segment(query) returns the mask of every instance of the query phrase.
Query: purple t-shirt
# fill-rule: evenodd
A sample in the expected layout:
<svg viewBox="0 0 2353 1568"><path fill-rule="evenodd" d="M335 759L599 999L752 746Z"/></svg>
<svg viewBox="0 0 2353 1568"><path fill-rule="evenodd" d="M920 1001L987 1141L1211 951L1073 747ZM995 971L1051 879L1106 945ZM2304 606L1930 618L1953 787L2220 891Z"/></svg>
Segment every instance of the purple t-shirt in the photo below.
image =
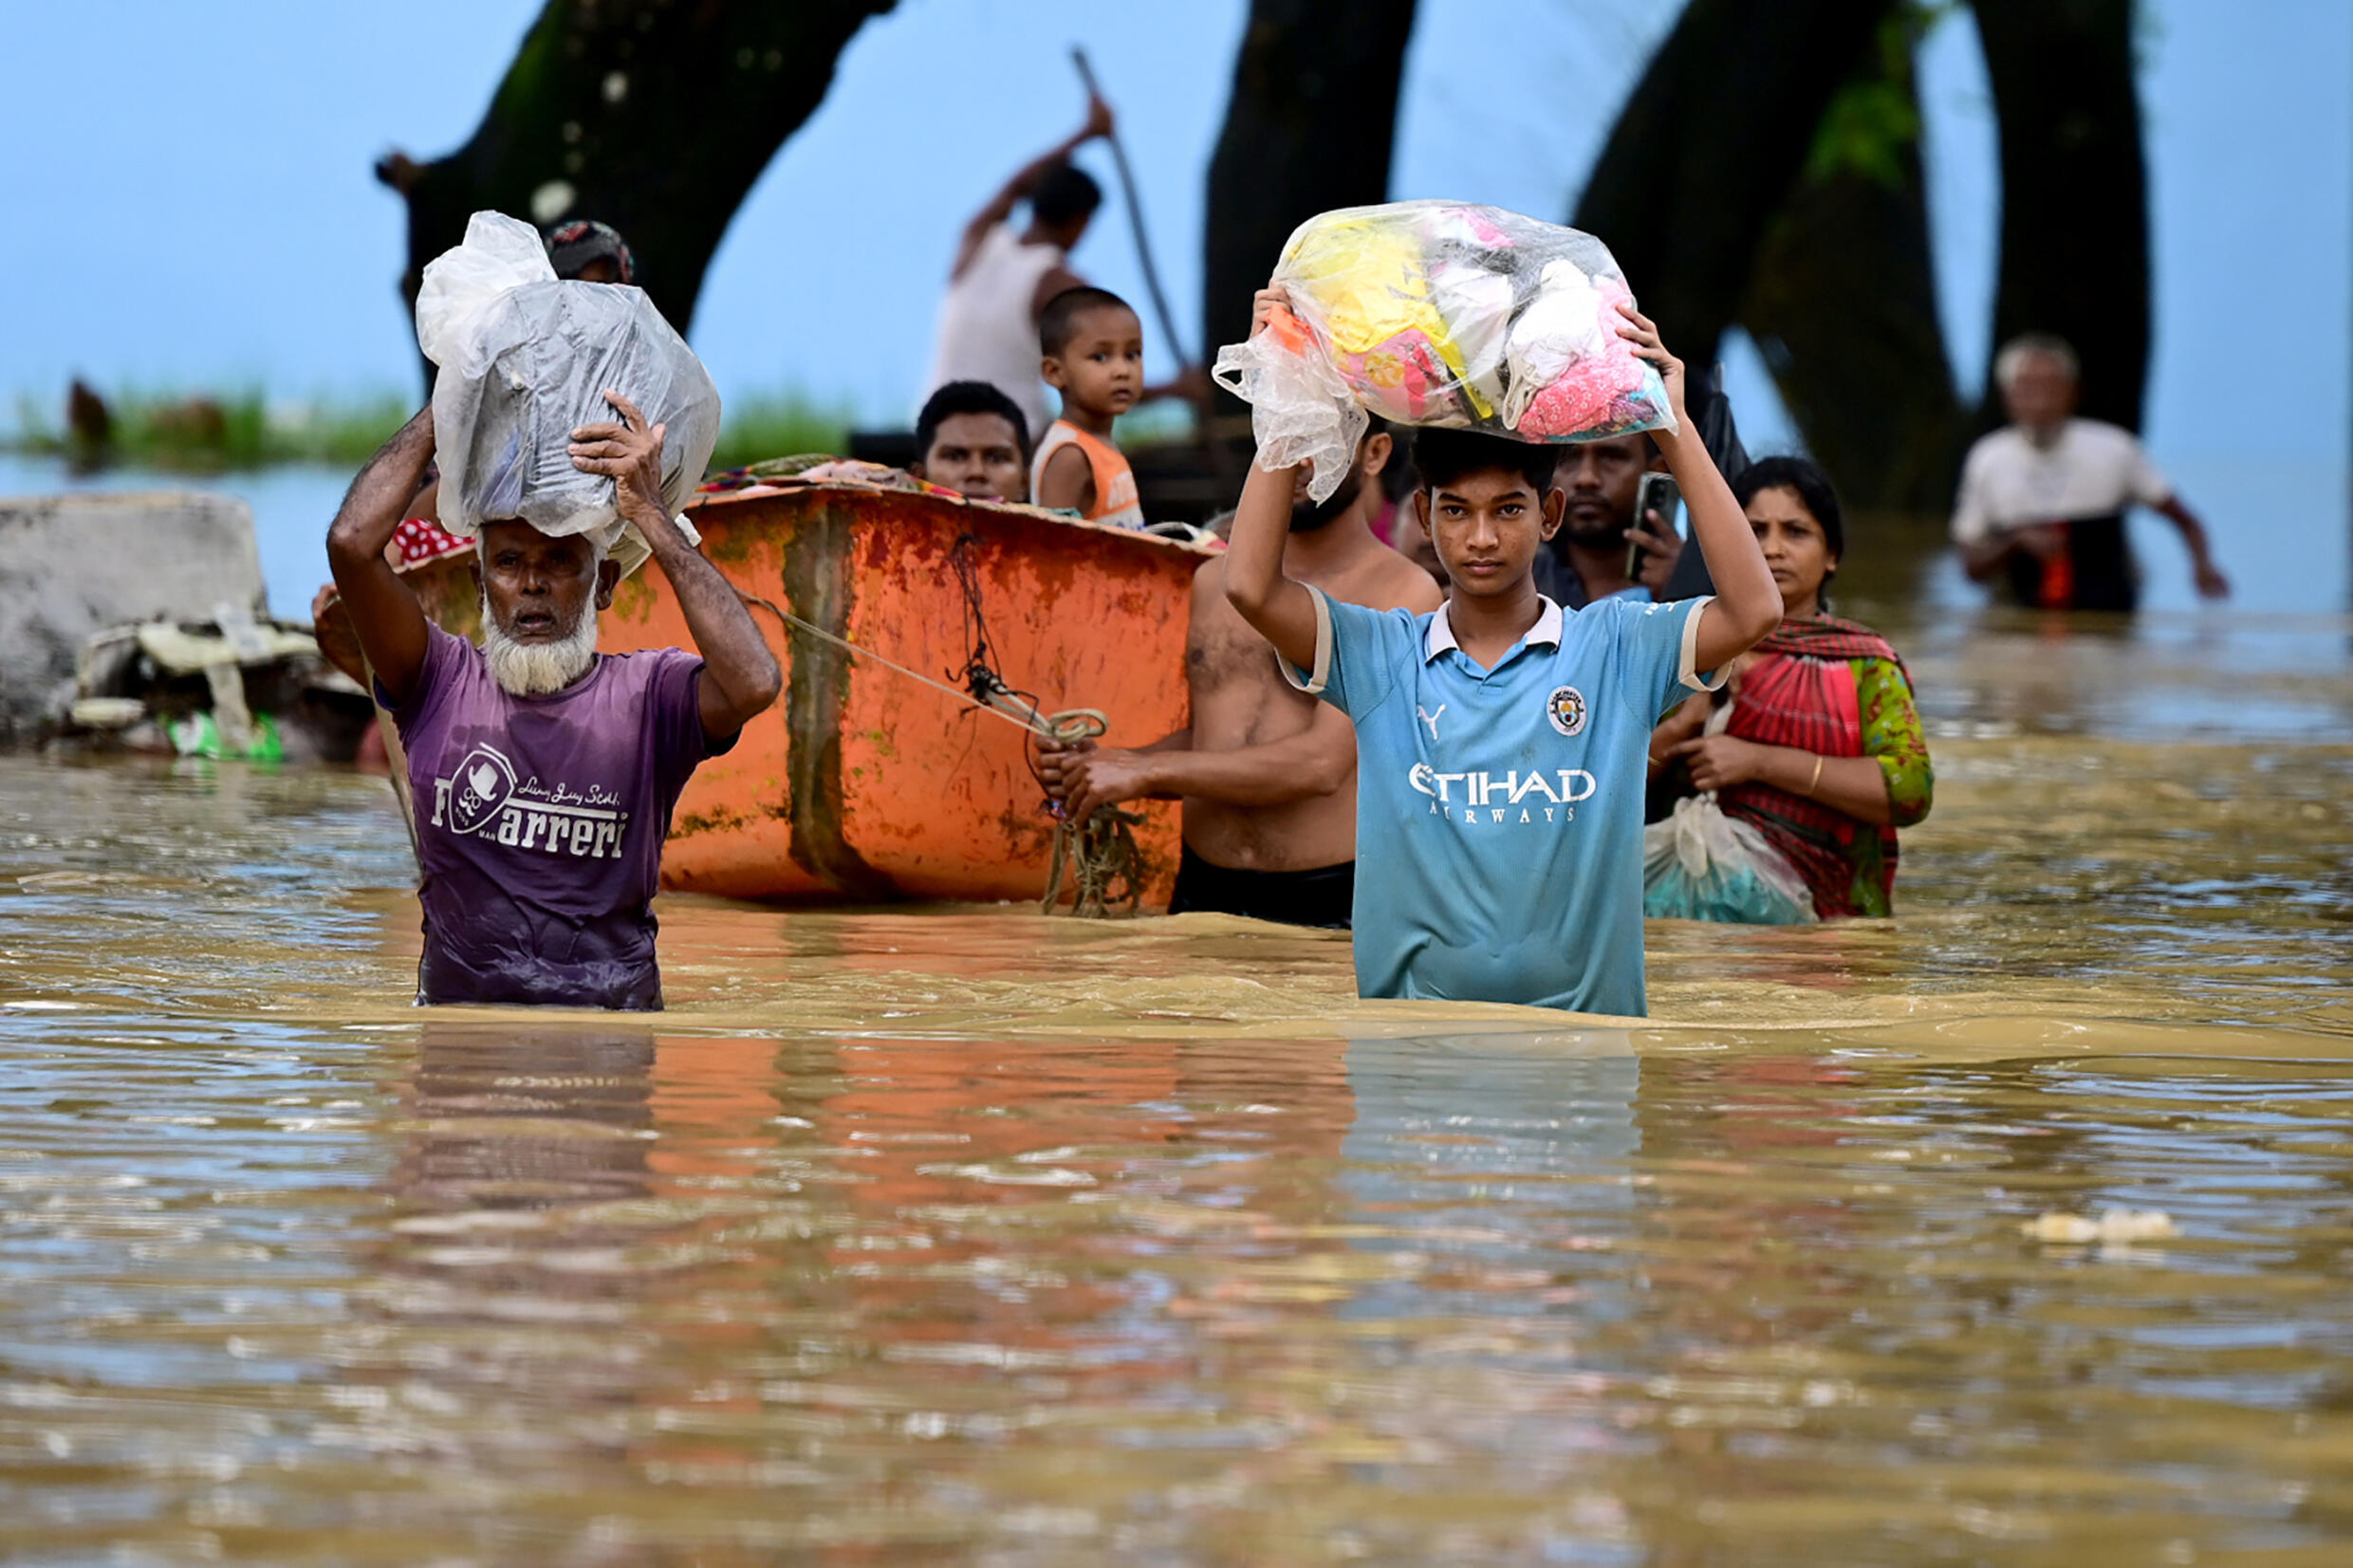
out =
<svg viewBox="0 0 2353 1568"><path fill-rule="evenodd" d="M421 864L424 944L419 971L419 1002L529 1004L652 1010L661 1005L652 900L674 804L695 766L734 744L711 745L696 705L702 658L676 649L599 656L589 673L563 692L546 696L514 696L497 684L477 647L429 624L427 655L414 692L393 714L407 753Z"/></svg>

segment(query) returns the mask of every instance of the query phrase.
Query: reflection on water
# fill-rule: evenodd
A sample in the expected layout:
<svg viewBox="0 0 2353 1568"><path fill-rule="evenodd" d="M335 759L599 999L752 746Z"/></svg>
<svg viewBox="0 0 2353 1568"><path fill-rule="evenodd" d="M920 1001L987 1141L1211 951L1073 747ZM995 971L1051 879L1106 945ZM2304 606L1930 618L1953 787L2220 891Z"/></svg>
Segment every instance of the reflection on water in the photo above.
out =
<svg viewBox="0 0 2353 1568"><path fill-rule="evenodd" d="M1654 1022L1625 1029L1510 1009L1356 1004L1343 940L1205 918L1088 927L1011 911L794 914L685 899L664 911L671 1013L656 1019L414 1011L406 850L379 780L206 766L0 765L0 1550L9 1562L495 1563L1999 1563L2336 1562L2353 1539L2353 769L2341 632L2275 658L2277 628L2220 645L2034 643L2032 627L1921 648L1941 771L1938 812L1908 843L1900 920L1780 932L1654 925ZM2023 1220L2112 1204L2171 1213L2180 1235L2126 1246L2028 1242ZM2204 716L2168 736L2145 704L2222 715L2270 672L2242 729ZM2017 688L2058 665L2074 707L2037 709Z"/></svg>

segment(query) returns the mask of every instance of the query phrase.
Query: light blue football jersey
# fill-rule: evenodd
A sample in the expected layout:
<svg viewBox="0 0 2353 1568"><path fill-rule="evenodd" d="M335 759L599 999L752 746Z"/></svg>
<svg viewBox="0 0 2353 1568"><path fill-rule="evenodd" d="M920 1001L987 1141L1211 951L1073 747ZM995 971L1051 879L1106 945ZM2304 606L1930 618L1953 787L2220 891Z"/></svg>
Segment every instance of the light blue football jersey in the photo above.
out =
<svg viewBox="0 0 2353 1568"><path fill-rule="evenodd" d="M1419 616L1333 601L1313 589L1319 618L1316 670L1285 673L1349 715L1360 744L1353 950L1362 996L1508 1002L1624 1016L1644 1016L1641 840L1647 750L1656 721L1688 692L1718 686L1694 669L1701 598L1658 604L1611 597L1571 613L1544 599L1538 621L1492 670L1483 670L1458 647L1445 608Z"/></svg>

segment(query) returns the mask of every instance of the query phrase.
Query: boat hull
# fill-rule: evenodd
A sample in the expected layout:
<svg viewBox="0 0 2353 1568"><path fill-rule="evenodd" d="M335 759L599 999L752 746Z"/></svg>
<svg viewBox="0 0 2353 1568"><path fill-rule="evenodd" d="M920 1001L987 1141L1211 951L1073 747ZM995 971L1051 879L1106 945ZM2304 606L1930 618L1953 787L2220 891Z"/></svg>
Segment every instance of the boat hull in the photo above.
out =
<svg viewBox="0 0 2353 1568"><path fill-rule="evenodd" d="M1137 534L1071 523L1029 508L991 507L923 494L837 486L800 486L706 497L693 512L707 556L748 600L785 673L784 698L748 726L732 749L698 767L677 804L663 858L664 886L729 896L784 901L993 900L1041 896L1054 833L1022 729L779 618L779 609L917 673L960 689L974 645L967 581L975 589L991 668L1047 712L1081 707L1103 710L1109 745L1145 745L1186 723L1184 652L1192 577L1205 552ZM603 652L695 645L667 578L651 567L621 585L600 634ZM1178 855L1176 804L1141 802L1137 832L1147 904L1165 903Z"/></svg>

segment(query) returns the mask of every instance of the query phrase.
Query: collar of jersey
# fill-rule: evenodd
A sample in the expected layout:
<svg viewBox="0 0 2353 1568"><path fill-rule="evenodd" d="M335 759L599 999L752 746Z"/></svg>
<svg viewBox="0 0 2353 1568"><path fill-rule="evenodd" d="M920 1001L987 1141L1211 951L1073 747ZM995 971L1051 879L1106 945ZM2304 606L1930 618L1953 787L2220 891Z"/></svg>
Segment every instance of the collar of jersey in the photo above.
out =
<svg viewBox="0 0 2353 1568"><path fill-rule="evenodd" d="M1564 619L1562 608L1547 597L1539 594L1540 613L1538 619L1516 646L1547 645L1557 649L1561 641ZM1451 626L1448 603L1432 615L1425 636L1424 661L1428 663L1446 651L1458 649L1458 643Z"/></svg>

